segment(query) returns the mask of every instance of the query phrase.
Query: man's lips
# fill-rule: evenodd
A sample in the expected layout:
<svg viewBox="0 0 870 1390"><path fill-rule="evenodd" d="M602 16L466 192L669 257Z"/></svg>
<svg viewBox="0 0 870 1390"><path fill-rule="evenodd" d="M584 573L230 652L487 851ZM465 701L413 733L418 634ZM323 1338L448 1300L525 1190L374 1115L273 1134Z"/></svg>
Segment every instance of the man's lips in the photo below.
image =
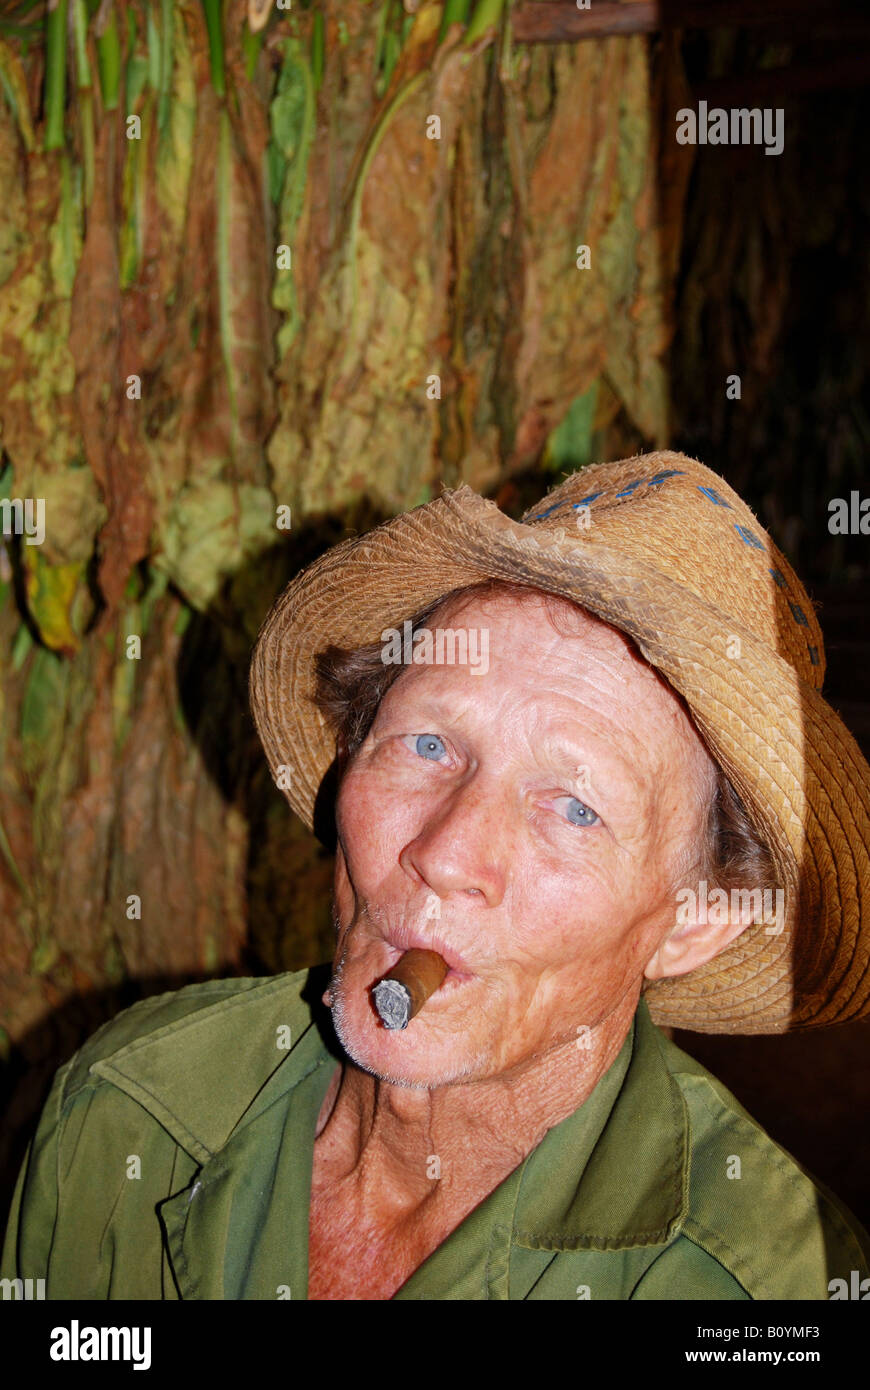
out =
<svg viewBox="0 0 870 1390"><path fill-rule="evenodd" d="M389 971L406 951L416 948L438 952L450 969L444 983L453 978L457 980L472 979L474 973L460 953L444 942L436 938L428 937L421 933L411 931L393 930L389 937L382 938L392 957L385 973Z"/></svg>

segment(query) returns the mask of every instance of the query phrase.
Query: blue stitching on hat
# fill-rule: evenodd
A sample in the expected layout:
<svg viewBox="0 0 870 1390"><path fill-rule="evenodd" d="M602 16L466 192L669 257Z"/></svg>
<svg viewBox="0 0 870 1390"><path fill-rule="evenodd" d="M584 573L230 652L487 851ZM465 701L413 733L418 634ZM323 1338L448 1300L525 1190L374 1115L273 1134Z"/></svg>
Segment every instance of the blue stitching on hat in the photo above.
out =
<svg viewBox="0 0 870 1390"><path fill-rule="evenodd" d="M715 489L699 485L698 490L712 501L716 505L732 509L731 504L726 501Z"/></svg>
<svg viewBox="0 0 870 1390"><path fill-rule="evenodd" d="M544 519L560 507L566 505L566 499L561 499L542 512L532 517L528 518L528 522L538 521L539 520Z"/></svg>
<svg viewBox="0 0 870 1390"><path fill-rule="evenodd" d="M566 505L570 505L574 509L587 504L604 495L603 491L593 493L589 494L584 498L577 502L569 504L566 499L561 499L542 512L528 518L527 523L544 519L557 509Z"/></svg>
<svg viewBox="0 0 870 1390"><path fill-rule="evenodd" d="M789 601L789 606L795 620L799 625L808 626L808 621L801 607L797 604Z"/></svg>
<svg viewBox="0 0 870 1390"><path fill-rule="evenodd" d="M810 657L811 664L815 666L819 665L818 649L814 646L808 646L808 650Z"/></svg>
<svg viewBox="0 0 870 1390"><path fill-rule="evenodd" d="M782 588L786 587L786 582L785 578L779 570L771 568L769 572L773 578L778 587Z"/></svg>
<svg viewBox="0 0 870 1390"><path fill-rule="evenodd" d="M632 495L636 488L645 482L650 487L656 486L668 478L675 476L685 476L686 470L669 469L661 471L649 479L638 478L631 483L623 490L615 495L616 499ZM525 525L545 519L555 510L567 504L566 500L562 499L541 512L527 518ZM586 497L569 505L574 509L587 505L605 495L606 490L590 493ZM722 501L722 505L731 506L726 502Z"/></svg>
<svg viewBox="0 0 870 1390"><path fill-rule="evenodd" d="M747 528L739 524L735 523L735 530L744 542L752 547L761 550L765 549L763 543Z"/></svg>

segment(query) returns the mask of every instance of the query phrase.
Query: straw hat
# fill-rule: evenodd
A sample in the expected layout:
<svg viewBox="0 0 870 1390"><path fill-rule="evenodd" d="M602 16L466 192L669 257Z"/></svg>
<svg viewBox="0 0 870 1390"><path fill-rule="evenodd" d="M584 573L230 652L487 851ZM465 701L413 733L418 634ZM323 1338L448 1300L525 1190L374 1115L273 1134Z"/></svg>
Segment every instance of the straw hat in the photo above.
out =
<svg viewBox="0 0 870 1390"><path fill-rule="evenodd" d="M683 696L706 743L738 791L760 836L771 849L784 895L784 931L755 923L714 960L685 976L653 982L645 995L655 1022L702 1032L770 1033L853 1020L870 1012L870 933L862 930L870 886L870 768L840 718L820 695L824 669L823 638L811 603L797 576L746 505L720 476L682 453L658 452L575 472L516 523L466 485L332 548L296 577L273 604L255 644L250 675L251 708L274 778L282 765L292 770L285 794L294 811L312 828L315 797L336 753L334 737L314 704L315 654L328 644L363 646L453 588L498 578L526 583L568 597L633 638L643 655Z"/></svg>

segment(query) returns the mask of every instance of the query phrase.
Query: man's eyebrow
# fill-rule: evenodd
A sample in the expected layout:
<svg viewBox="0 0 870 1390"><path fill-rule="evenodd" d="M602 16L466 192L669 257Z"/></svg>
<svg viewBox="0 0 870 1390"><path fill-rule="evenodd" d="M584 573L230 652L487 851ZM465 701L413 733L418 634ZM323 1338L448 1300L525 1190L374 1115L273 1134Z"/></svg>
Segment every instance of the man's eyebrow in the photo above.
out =
<svg viewBox="0 0 870 1390"><path fill-rule="evenodd" d="M588 767L589 793L603 797L610 805L628 795L636 795L639 787L630 756L621 754L607 740L606 751L602 752L603 739L596 738L594 749L585 744L583 732L579 730L576 738L567 737L564 733L543 734L536 742L539 753L538 762L551 768L555 773L575 781L582 775L580 769ZM446 723L462 723L462 712L453 697L446 701L440 694L429 691L411 697L414 701L413 716L415 721L429 719ZM384 718L404 722L404 717L396 710Z"/></svg>
<svg viewBox="0 0 870 1390"><path fill-rule="evenodd" d="M579 734L576 740L558 736L551 739L543 739L541 743L542 750L548 758L566 766L572 779L583 778L584 769L589 782L588 790L592 793L601 795L611 802L626 793L636 792L638 784L630 759L619 753L609 744L605 753L598 748L590 748L584 745L583 735Z"/></svg>

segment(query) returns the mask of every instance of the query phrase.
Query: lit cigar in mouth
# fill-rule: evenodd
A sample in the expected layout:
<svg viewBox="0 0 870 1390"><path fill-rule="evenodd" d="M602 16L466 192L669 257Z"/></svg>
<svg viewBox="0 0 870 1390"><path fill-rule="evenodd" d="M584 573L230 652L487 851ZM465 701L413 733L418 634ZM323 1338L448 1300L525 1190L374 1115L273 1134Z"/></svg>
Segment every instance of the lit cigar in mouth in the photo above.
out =
<svg viewBox="0 0 870 1390"><path fill-rule="evenodd" d="M372 993L376 1009L387 1029L404 1029L440 985L450 968L439 954L431 950L414 948L405 952L387 976L374 986Z"/></svg>

